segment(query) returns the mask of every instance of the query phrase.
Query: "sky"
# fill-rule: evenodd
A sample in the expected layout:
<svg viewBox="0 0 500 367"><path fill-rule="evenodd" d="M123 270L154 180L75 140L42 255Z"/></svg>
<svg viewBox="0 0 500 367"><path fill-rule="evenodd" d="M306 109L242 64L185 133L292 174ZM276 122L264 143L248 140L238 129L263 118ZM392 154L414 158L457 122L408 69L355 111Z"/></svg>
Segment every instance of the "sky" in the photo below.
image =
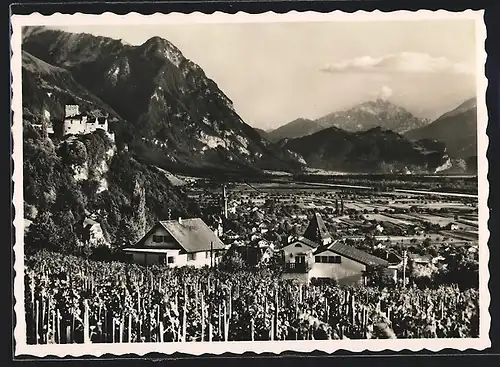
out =
<svg viewBox="0 0 500 367"><path fill-rule="evenodd" d="M418 21L301 22L245 23L167 24L159 26L86 25L57 28L72 32L84 32L119 39L133 45L140 45L153 36L159 36L168 40L180 49L184 56L201 66L205 72L233 102L235 109L245 122L252 126L264 129L272 129L298 118L318 118L332 112L346 109L365 101L384 98L407 109L419 117L436 118L476 94L475 78L476 62L475 26L473 20L422 20Z"/></svg>

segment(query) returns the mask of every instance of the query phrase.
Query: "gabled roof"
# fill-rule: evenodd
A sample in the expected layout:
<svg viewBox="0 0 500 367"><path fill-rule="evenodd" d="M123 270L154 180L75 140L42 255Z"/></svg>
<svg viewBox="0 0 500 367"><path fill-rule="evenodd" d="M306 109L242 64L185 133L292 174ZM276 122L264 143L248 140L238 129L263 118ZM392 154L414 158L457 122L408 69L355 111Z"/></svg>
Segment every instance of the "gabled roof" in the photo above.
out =
<svg viewBox="0 0 500 367"><path fill-rule="evenodd" d="M183 219L179 224L179 220L161 221L159 222L179 244L188 252L209 251L212 247L214 250L223 249L225 247L223 243L205 223L199 218L194 218L190 219ZM211 245L212 242L213 248Z"/></svg>
<svg viewBox="0 0 500 367"><path fill-rule="evenodd" d="M304 237L315 242L322 243L324 239L328 239L332 237L331 236L320 214L319 213L315 213L302 237Z"/></svg>
<svg viewBox="0 0 500 367"><path fill-rule="evenodd" d="M336 241L329 245L319 247L314 253L314 255L318 255L325 251L329 250L338 254L346 257L350 259L366 265L380 265L387 266L390 264L385 260L377 257L360 250L352 246L346 244L340 241Z"/></svg>
<svg viewBox="0 0 500 367"><path fill-rule="evenodd" d="M318 248L321 245L317 243L309 240L309 239L303 237L299 237L298 239L292 241L283 247L284 248L285 248L293 244L301 243L306 245L314 249Z"/></svg>
<svg viewBox="0 0 500 367"><path fill-rule="evenodd" d="M160 221L133 247L136 248L141 248L146 238L147 238L160 226L166 230L179 244L185 251L189 253L214 250L220 250L225 248L224 244L206 224L204 221L199 218L193 218L189 219L183 219L179 222L178 220ZM157 246L156 246L156 248L162 248Z"/></svg>
<svg viewBox="0 0 500 367"><path fill-rule="evenodd" d="M313 248L317 248L321 245L319 243L312 241L307 238L303 237L298 237L300 238L296 241L294 242L301 242L307 245L308 245Z"/></svg>

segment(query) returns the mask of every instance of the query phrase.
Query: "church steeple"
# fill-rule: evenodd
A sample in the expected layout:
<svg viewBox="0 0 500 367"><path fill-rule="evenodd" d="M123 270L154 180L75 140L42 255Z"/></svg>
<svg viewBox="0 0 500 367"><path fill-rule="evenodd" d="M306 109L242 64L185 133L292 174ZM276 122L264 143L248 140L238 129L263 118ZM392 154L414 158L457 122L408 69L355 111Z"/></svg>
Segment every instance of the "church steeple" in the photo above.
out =
<svg viewBox="0 0 500 367"><path fill-rule="evenodd" d="M328 244L332 242L332 238L320 214L319 213L315 213L303 235L306 238L316 243L324 245Z"/></svg>

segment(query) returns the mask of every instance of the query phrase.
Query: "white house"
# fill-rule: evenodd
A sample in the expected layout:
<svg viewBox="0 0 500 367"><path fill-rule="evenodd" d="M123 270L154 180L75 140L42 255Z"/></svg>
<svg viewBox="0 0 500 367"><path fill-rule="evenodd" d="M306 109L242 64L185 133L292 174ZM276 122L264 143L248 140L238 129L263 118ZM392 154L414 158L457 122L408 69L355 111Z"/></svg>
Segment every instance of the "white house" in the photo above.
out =
<svg viewBox="0 0 500 367"><path fill-rule="evenodd" d="M215 265L220 260L221 252L226 248L217 235L200 218L184 219L179 218L178 220L160 221L139 241L132 247L124 249L125 253L129 254L134 262L146 265L155 264L167 264L170 266L193 266L198 267Z"/></svg>
<svg viewBox="0 0 500 367"><path fill-rule="evenodd" d="M365 273L368 267L381 265L386 267L390 264L387 261L357 249L340 241L333 241L322 220L320 214L315 214L303 236L287 245L282 249L285 269L283 274L283 278L288 279L294 279L307 282L314 278L321 279L334 279L340 284L350 284L362 281Z"/></svg>

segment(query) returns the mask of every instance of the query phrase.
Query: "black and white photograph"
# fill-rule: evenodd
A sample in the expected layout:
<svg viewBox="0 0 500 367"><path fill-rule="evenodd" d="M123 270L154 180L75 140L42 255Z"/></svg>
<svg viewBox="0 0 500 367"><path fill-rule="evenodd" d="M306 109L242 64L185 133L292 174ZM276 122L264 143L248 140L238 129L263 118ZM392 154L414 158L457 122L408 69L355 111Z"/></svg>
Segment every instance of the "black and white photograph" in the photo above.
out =
<svg viewBox="0 0 500 367"><path fill-rule="evenodd" d="M37 14L12 16L13 124L15 232L15 355L72 356L113 354L184 353L192 355L253 352L374 351L465 349L483 350L490 346L488 247L487 114L484 40L486 33L481 11L447 12L416 11L335 13L201 14Z"/></svg>

